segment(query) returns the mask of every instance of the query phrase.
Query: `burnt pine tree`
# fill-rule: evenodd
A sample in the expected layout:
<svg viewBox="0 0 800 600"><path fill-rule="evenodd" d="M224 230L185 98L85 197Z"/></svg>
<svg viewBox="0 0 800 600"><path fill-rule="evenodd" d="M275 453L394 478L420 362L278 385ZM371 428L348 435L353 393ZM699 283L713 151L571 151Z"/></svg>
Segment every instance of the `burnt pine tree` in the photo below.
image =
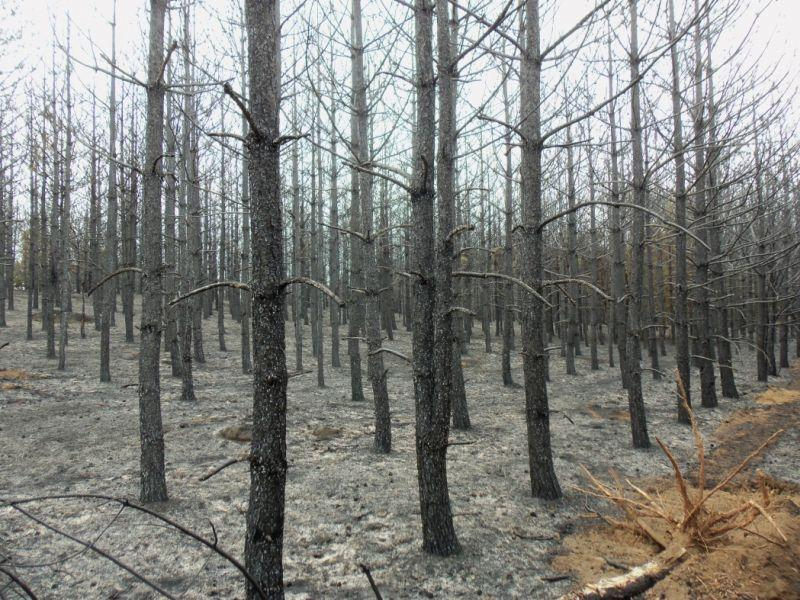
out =
<svg viewBox="0 0 800 600"><path fill-rule="evenodd" d="M539 0L525 0L525 17L520 77L521 159L520 165L522 222L522 244L521 248L522 280L531 288L537 291L536 295L527 293L522 296L521 303L523 309L522 340L525 405L531 490L534 497L557 500L561 495L561 490L555 473L550 438L549 409L546 381L546 357L542 323L543 307L541 299L543 240L540 226L542 211L542 158L543 144L541 130L541 79L542 59L540 47Z"/></svg>
<svg viewBox="0 0 800 600"><path fill-rule="evenodd" d="M415 390L416 425L415 436L419 492L423 537L423 549L429 553L446 556L458 552L460 548L455 532L447 484L446 459L450 415L444 394L450 383L439 380L449 373L453 339L448 336L446 363L442 343L437 349L436 336L447 324L440 319L441 298L437 298L436 256L434 247L435 87L432 40L433 8L429 0L414 0L415 23L416 91L416 130L414 136L413 180L411 197L412 219L412 268L417 274L414 280L414 297L412 337L412 367ZM441 50L442 72L446 73L450 62L448 37L439 34L445 41ZM447 28L447 3L440 2L438 6L443 23L438 26ZM448 108L452 97L449 87L441 96ZM446 258L446 269L451 270L449 254Z"/></svg>
<svg viewBox="0 0 800 600"><path fill-rule="evenodd" d="M148 66L146 139L146 159L143 171L144 186L142 231L144 251L142 275L142 309L140 334L139 393L141 457L141 488L140 497L143 502L165 501L167 494L164 470L164 444L160 400L160 353L163 313L162 282L162 254L161 189L163 177L162 158L163 154L165 85L163 79L165 63L170 57L164 55L164 28L166 0L150 0L150 28Z"/></svg>
<svg viewBox="0 0 800 600"><path fill-rule="evenodd" d="M248 166L251 197L253 348L253 432L250 463L251 482L245 544L245 566L269 599L283 599L283 547L286 469L286 394L288 375L286 370L283 277L283 214L280 193L280 175L279 118L281 89L280 58L280 21L279 0L247 0L245 6L247 34L250 102L248 143L249 147ZM247 581L247 599L262 597L257 588Z"/></svg>

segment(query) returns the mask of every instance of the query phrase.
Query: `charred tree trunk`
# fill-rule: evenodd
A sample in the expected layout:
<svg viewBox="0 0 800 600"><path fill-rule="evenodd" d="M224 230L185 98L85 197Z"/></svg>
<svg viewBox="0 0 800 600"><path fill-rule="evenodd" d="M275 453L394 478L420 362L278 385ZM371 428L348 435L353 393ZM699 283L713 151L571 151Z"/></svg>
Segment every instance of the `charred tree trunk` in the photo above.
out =
<svg viewBox="0 0 800 600"><path fill-rule="evenodd" d="M445 557L461 550L454 529L447 481L446 460L450 415L440 380L449 375L453 338L447 338L447 364L443 364L442 344L437 347L436 333L441 333L443 323L436 318L442 307L438 289L434 240L435 106L435 82L433 70L432 30L433 8L429 0L415 0L416 119L414 151L414 179L411 197L412 217L412 270L417 273L414 280L414 307L412 337L412 364L415 393L416 420L415 435L418 480L424 551ZM439 3L438 8L446 29L447 3ZM450 67L449 58L443 62L440 55L440 66L445 73ZM450 88L445 84L447 105L451 94ZM452 134L445 123L446 139ZM444 52L449 54L449 43L444 43ZM447 256L447 270L452 256Z"/></svg>
<svg viewBox="0 0 800 600"><path fill-rule="evenodd" d="M699 0L694 1L696 23L694 27L694 97L692 111L695 150L694 155L694 171L695 183L693 192L695 201L694 212L694 219L698 232L699 241L696 245L694 260L695 266L696 297L695 302L699 314L696 320L697 346L698 353L697 362L700 370L701 390L701 403L703 407L712 408L718 406L715 381L712 314L708 289L709 277L709 255L707 247L709 226L710 228L706 182L705 123L704 118L705 106L702 87L703 74L700 41Z"/></svg>
<svg viewBox="0 0 800 600"><path fill-rule="evenodd" d="M248 34L248 50L251 130L249 134L249 174L252 198L253 263L252 268L254 393L253 398L253 434L250 464L251 481L245 544L245 566L269 600L283 598L283 548L286 471L286 392L288 375L286 370L283 277L283 223L280 190L280 147L272 142L279 137L280 90L280 23L279 0L246 0L246 19ZM247 582L247 600L262 597L252 584Z"/></svg>
<svg viewBox="0 0 800 600"><path fill-rule="evenodd" d="M150 0L150 32L148 66L146 141L146 158L143 172L144 188L142 232L144 255L142 274L142 310L140 333L139 396L141 456L141 502L166 501L167 495L164 468L164 446L160 399L160 350L163 314L162 281L162 239L161 198L164 119L164 102L165 90L162 67L169 58L164 56L164 25L167 0Z"/></svg>
<svg viewBox="0 0 800 600"><path fill-rule="evenodd" d="M676 181L675 186L675 205L676 223L680 228L676 234L675 278L674 299L675 347L677 368L679 380L676 391L677 417L679 422L689 424L690 418L687 407L691 407L691 374L689 348L687 260L686 237L686 203L687 199L680 88L680 71L676 38L676 30L673 0L669 0L669 34L671 46L672 86L671 90L673 121L673 150L675 158Z"/></svg>
<svg viewBox="0 0 800 600"><path fill-rule="evenodd" d="M168 300L175 297L177 291L176 276L178 269L176 247L176 185L177 181L176 166L176 143L172 113L172 100L166 97L166 126L165 130L166 144L164 191L165 198L164 207L164 225L165 295ZM176 314L183 308L179 307L167 308L165 316L165 349L169 349L171 366L171 372L174 377L180 377L182 361L178 335ZM167 73L171 80L171 70L168 64Z"/></svg>
<svg viewBox="0 0 800 600"><path fill-rule="evenodd" d="M251 226L249 176L249 154L250 150L248 144L242 143L241 175L242 231L241 277L243 281L249 282L251 278ZM242 373L247 374L252 373L251 348L251 337L252 297L250 293L244 292L242 296L241 337L241 357ZM240 42L242 58L241 75L243 86L247 86L246 69L245 32L243 29ZM241 135L245 140L249 134L248 121L243 114L241 120ZM243 90L244 98L248 94Z"/></svg>
<svg viewBox="0 0 800 600"><path fill-rule="evenodd" d="M340 261L341 251L340 247L339 220L338 189L337 138L335 126L336 103L332 101L330 110L331 118L331 129L330 134L331 138L330 195L329 218L331 228L329 234L329 266L330 286L334 293L341 296L342 290ZM331 345L331 365L335 368L341 367L340 352L340 334L339 330L341 310L337 303L331 301L330 306ZM331 87L335 89L335 84L332 80Z"/></svg>
<svg viewBox="0 0 800 600"><path fill-rule="evenodd" d="M642 300L645 234L644 225L644 211L636 209L633 215L632 248L633 255L630 281L631 297L628 301L628 319L626 337L626 357L627 387L633 445L637 448L648 448L650 443L647 431L644 401L642 391L640 357L641 304ZM640 112L640 85L638 37L637 24L638 20L637 7L637 0L629 0L631 36L630 66L631 70L631 81L635 82L631 91L631 138L633 154L632 171L633 204L643 208L645 201L645 185L642 149L642 130Z"/></svg>
<svg viewBox="0 0 800 600"><path fill-rule="evenodd" d="M71 204L73 136L71 82L71 61L68 57L67 63L66 84L66 144L64 160L64 177L62 197L60 243L61 265L62 266L60 328L58 362L58 370L64 370L66 366L66 348L68 341L68 330L70 310L71 280L69 267L70 247L69 243ZM70 57L70 48L69 29L68 27L67 42L67 56ZM11 266L13 271L13 260Z"/></svg>
<svg viewBox="0 0 800 600"><path fill-rule="evenodd" d="M116 62L116 0L114 0L112 23L112 50L110 95L109 106L109 148L106 235L104 252L105 256L104 263L106 274L112 274L116 269L117 221L117 180L116 147L116 78L115 74ZM105 382L111 382L110 367L110 329L112 322L115 300L116 281L112 280L101 287L102 299L102 314L100 356L100 381Z"/></svg>
<svg viewBox="0 0 800 600"><path fill-rule="evenodd" d="M373 179L367 168L372 161L368 127L369 118L367 102L367 81L364 69L364 45L362 33L361 0L352 0L352 79L354 106L356 118L352 121L354 127L352 138L358 141L353 151L359 166L359 193L361 222L359 228L365 240L362 245L364 274L363 299L365 310L365 329L367 341L368 368L373 394L375 425L373 448L378 452L387 454L391 449L391 431L389 401L381 344L380 315L380 279L376 255L373 207Z"/></svg>
<svg viewBox="0 0 800 600"><path fill-rule="evenodd" d="M626 341L627 337L626 304L623 300L625 293L625 253L621 211L620 206L612 206L610 227L613 258L612 273L612 289L615 300L612 304L613 316L613 328L618 350L620 374L623 387L628 388ZM620 179L618 159L616 115L616 104L613 100L609 105L609 116L611 148L611 202L615 203L620 201L620 191L619 187ZM611 48L609 39L608 53L609 69L609 97L614 98L613 79L613 70L611 56Z"/></svg>
<svg viewBox="0 0 800 600"><path fill-rule="evenodd" d="M523 33L524 45L520 77L520 115L527 115L519 126L522 134L520 174L521 178L522 235L522 280L541 294L542 289L543 253L542 231L539 226L542 213L542 157L543 145L541 133L541 78L542 60L540 46L539 0L525 0L525 25ZM526 402L525 407L531 489L533 496L544 499L556 499L561 497L561 489L555 473L551 447L549 409L546 381L546 356L542 327L543 306L540 299L526 292L521 301L523 314L522 335L523 366Z"/></svg>

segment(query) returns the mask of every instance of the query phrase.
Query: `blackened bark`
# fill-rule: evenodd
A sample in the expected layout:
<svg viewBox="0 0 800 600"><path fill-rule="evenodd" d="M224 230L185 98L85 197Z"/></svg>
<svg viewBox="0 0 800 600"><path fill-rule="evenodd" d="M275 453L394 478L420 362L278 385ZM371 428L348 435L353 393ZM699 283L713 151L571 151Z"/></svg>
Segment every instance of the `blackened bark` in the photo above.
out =
<svg viewBox="0 0 800 600"><path fill-rule="evenodd" d="M416 408L415 438L423 543L423 550L432 554L447 556L460 550L453 523L447 480L446 458L450 414L442 404L442 390L437 380L444 375L439 370L442 360L442 348L436 346L436 333L441 331L435 316L441 305L437 302L436 257L434 247L434 211L435 83L433 69L432 31L433 9L429 0L415 0L416 118L414 153L414 181L411 195L412 217L412 233L411 248L412 270L417 273L414 279L414 297L412 339L412 362ZM447 4L440 2L439 8L446 16ZM448 337L448 347L452 352L452 338ZM443 68L450 68L447 60Z"/></svg>
<svg viewBox="0 0 800 600"><path fill-rule="evenodd" d="M217 273L217 281L226 281L226 247L227 243L226 200L227 189L226 156L224 146L221 150L220 195L220 216L219 263ZM227 351L225 341L224 305L225 291L225 287L221 286L217 288L217 315L218 337L219 350L223 352ZM223 115L222 129L224 132L224 117Z"/></svg>
<svg viewBox="0 0 800 600"><path fill-rule="evenodd" d="M612 304L613 315L613 331L618 350L620 373L623 387L628 388L626 357L626 344L627 332L625 295L625 260L624 237L622 226L621 207L613 206L611 210L611 222L610 226L613 257L612 274L612 289L615 300ZM609 105L609 117L611 149L611 200L613 204L620 200L618 154L616 118L616 104L613 100ZM609 38L608 53L609 72L608 77L610 99L614 97L613 80L613 69L612 65L610 40Z"/></svg>
<svg viewBox="0 0 800 600"><path fill-rule="evenodd" d="M633 255L630 282L631 296L628 301L628 317L626 337L626 356L627 388L633 445L637 448L648 448L650 443L647 431L644 401L642 391L639 341L641 326L641 308L643 281L645 234L643 210L635 210L633 216L632 249ZM630 66L631 72L631 81L635 82L631 90L631 138L633 154L632 173L633 203L640 207L645 205L645 186L642 147L642 134L640 102L638 31L637 0L629 0L631 36Z"/></svg>
<svg viewBox="0 0 800 600"><path fill-rule="evenodd" d="M376 252L376 237L374 233L373 196L373 178L366 167L372 160L368 128L369 118L367 100L367 81L364 69L364 46L362 28L361 0L352 0L352 77L354 108L356 117L352 122L354 127L352 138L359 140L353 150L359 165L359 193L361 222L359 228L366 241L362 244L364 305L364 323L367 341L368 362L368 372L373 393L375 428L373 446L377 452L388 453L391 449L391 431L389 401L381 344L380 315L380 281Z"/></svg>
<svg viewBox="0 0 800 600"><path fill-rule="evenodd" d="M164 469L164 444L160 400L160 351L163 307L162 288L162 247L161 198L164 119L164 100L165 90L162 66L165 60L164 51L164 25L167 0L150 0L150 31L148 69L146 139L146 157L143 173L144 187L142 239L144 252L142 270L142 310L140 332L139 396L141 456L141 487L140 498L142 502L166 501L167 493Z"/></svg>
<svg viewBox="0 0 800 600"><path fill-rule="evenodd" d="M341 251L340 246L339 223L338 190L338 168L336 156L337 152L337 134L334 126L335 122L335 110L336 102L332 102L330 111L331 117L331 157L329 218L331 227L329 234L329 280L331 289L340 297L342 291L340 261ZM331 344L331 364L335 369L341 366L339 337L340 337L339 329L341 312L340 306L334 302L330 302ZM333 80L330 86L335 87Z"/></svg>
<svg viewBox="0 0 800 600"><path fill-rule="evenodd" d="M708 186L709 202L712 207L714 219L709 231L709 239L712 256L722 256L723 218L717 179L717 166L722 154L717 140L716 117L716 104L714 94L712 61L711 56L711 32L706 30L706 73L708 89L708 151L707 155L708 167ZM738 398L739 394L736 386L732 362L728 309L726 305L727 289L724 262L717 260L710 263L710 268L717 298L716 302L723 305L716 307L718 334L716 338L722 396L728 398Z"/></svg>
<svg viewBox="0 0 800 600"><path fill-rule="evenodd" d="M679 380L676 385L677 418L680 423L690 424L690 418L687 407L691 407L691 375L689 350L687 266L686 234L680 228L676 234L676 246L674 302L675 342L676 361ZM687 198L680 90L680 71L677 47L675 43L676 31L673 0L669 0L669 35L672 45L670 50L672 71L672 83L671 92L673 120L673 150L675 158L676 181L675 186L675 204L676 222L679 227L686 229L686 204Z"/></svg>
<svg viewBox="0 0 800 600"><path fill-rule="evenodd" d="M696 327L698 356L697 361L700 370L701 390L701 403L703 407L712 408L718 406L715 383L712 311L708 292L709 268L709 255L707 247L703 243L708 243L709 216L706 184L705 119L704 121L705 106L702 87L703 67L700 45L700 37L699 0L694 0L696 23L694 27L694 97L692 111L695 150L694 155L694 175L695 179L694 192L694 218L697 229L697 236L702 243L697 243L694 255L695 268L696 296L695 301L698 311L698 317L695 321Z"/></svg>
<svg viewBox="0 0 800 600"><path fill-rule="evenodd" d="M513 273L513 192L512 147L511 129L507 129L504 135L505 154L504 193L504 241L503 272L510 277ZM504 386L515 386L511 371L511 351L513 343L514 323L513 307L514 303L514 285L507 280L504 284L503 297L504 308L503 317L503 334L501 358L502 377ZM503 77L502 86L505 122L510 122L510 103L507 87L507 77Z"/></svg>
<svg viewBox="0 0 800 600"><path fill-rule="evenodd" d="M522 132L520 173L521 179L522 235L522 280L541 294L542 290L542 258L543 250L542 233L539 227L542 211L542 157L543 145L541 137L541 76L542 62L540 44L539 0L525 0L524 51L522 55L520 90L520 115L525 115L520 126ZM522 333L523 366L526 403L525 407L531 489L533 496L545 499L558 499L561 495L561 490L555 473L550 438L549 406L546 382L547 361L542 328L543 307L540 300L531 294L524 294L521 302L523 314Z"/></svg>
<svg viewBox="0 0 800 600"><path fill-rule="evenodd" d="M291 160L292 170L291 174L292 196L292 277L299 277L304 275L302 268L302 255L303 251L302 242L303 235L302 220L302 208L300 194L298 144L293 144L291 151ZM295 349L295 371L300 372L304 371L303 358L303 324L301 318L301 301L304 288L298 286L291 293L292 313ZM294 97L292 107L293 121L297 123L296 97Z"/></svg>
<svg viewBox="0 0 800 600"><path fill-rule="evenodd" d="M117 222L117 179L116 146L117 127L116 118L116 78L115 74L116 64L116 0L113 4L112 31L111 80L110 89L109 112L109 147L107 205L107 214L104 256L104 264L107 275L116 270ZM102 285L102 313L100 355L100 380L104 382L111 382L110 367L110 328L112 324L116 291L116 282L112 280Z"/></svg>
<svg viewBox="0 0 800 600"><path fill-rule="evenodd" d="M249 173L249 146L243 142L242 147L241 178L242 230L241 278L245 281L250 281L251 275L250 263L251 259L251 235ZM241 318L241 358L242 372L246 374L252 373L251 348L251 338L250 334L252 310L252 297L250 293L244 293L242 297ZM242 59L241 70L241 75L244 87L247 80L245 73L246 67L245 30L243 30L240 42ZM241 121L242 137L246 139L249 133L249 129L246 118L242 114ZM245 91L243 97L247 97Z"/></svg>
<svg viewBox="0 0 800 600"><path fill-rule="evenodd" d="M176 274L178 270L176 247L176 218L175 214L176 202L176 143L172 113L172 101L167 97L165 134L166 140L166 146L164 190L165 199L164 206L164 250L165 268L164 275L166 298L171 300L176 294ZM165 316L165 348L170 351L171 372L174 377L181 376L182 361L177 328L177 315L182 307L174 307L167 310ZM169 77L171 70L168 65L167 72Z"/></svg>
<svg viewBox="0 0 800 600"><path fill-rule="evenodd" d="M365 309L363 299L364 282L363 261L363 245L361 240L354 236L350 236L349 243L350 254L349 283L347 298L348 340L348 353L350 366L351 400L355 402L364 402L360 348L360 337L362 333ZM351 167L351 187L350 218L349 227L351 231L357 231L361 228L360 183L359 172ZM360 155L358 135L351 136L350 144L352 154L356 157ZM351 118L351 132L357 132L357 116L354 112Z"/></svg>
<svg viewBox="0 0 800 600"><path fill-rule="evenodd" d="M591 291L590 312L590 325L589 330L590 344L591 370L599 370L598 350L599 332L601 321L601 317L598 294ZM592 283L596 286L600 286L598 263L600 259L596 219L596 204L591 204L590 209L590 248L591 252L590 269ZM591 152L589 148L587 155L587 160L589 167L589 185L590 203L595 201L595 174Z"/></svg>
<svg viewBox="0 0 800 600"><path fill-rule="evenodd" d="M288 375L286 369L283 276L283 213L280 192L280 164L279 147L272 142L279 137L280 87L280 23L279 0L247 0L245 5L248 40L250 114L256 129L249 132L249 172L252 206L251 220L253 247L252 277L253 325L253 431L250 466L251 482L245 544L245 566L270 600L283 598L283 548L286 470L286 392ZM247 582L247 599L259 598L258 591Z"/></svg>
<svg viewBox="0 0 800 600"><path fill-rule="evenodd" d="M64 176L62 204L60 217L61 221L60 251L62 272L61 277L61 301L58 364L58 370L64 370L66 366L66 348L68 341L68 329L70 310L71 280L69 267L70 248L69 243L71 204L73 139L71 80L71 59L67 59L66 85L67 123L64 163ZM69 29L68 27L67 54L69 58L70 49ZM13 271L13 260L10 265Z"/></svg>

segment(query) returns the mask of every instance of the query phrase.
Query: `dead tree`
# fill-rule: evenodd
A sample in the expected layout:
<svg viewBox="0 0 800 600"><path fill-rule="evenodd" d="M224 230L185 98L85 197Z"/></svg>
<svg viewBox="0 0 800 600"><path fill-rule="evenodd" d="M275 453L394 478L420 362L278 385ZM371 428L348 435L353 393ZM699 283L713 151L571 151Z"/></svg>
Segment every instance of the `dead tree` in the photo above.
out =
<svg viewBox="0 0 800 600"><path fill-rule="evenodd" d="M144 255L142 274L142 311L140 331L139 392L141 459L141 501L147 503L167 500L167 493L164 469L164 446L160 399L160 348L162 333L163 302L162 293L162 232L161 191L163 176L164 95L165 89L163 78L165 64L175 46L164 55L164 34L167 0L150 0L150 30L148 60L147 110L145 148L146 158L143 171L144 188L142 232Z"/></svg>
<svg viewBox="0 0 800 600"><path fill-rule="evenodd" d="M526 401L525 406L531 491L535 498L556 499L562 495L554 468L550 438L549 407L546 380L546 354L543 336L542 318L544 305L541 300L543 243L540 225L542 213L542 158L543 144L541 126L541 82L542 56L540 45L539 0L525 0L525 18L522 36L520 83L520 127L521 140L520 187L522 215L521 273L523 282L538 294L527 293L521 296L523 369Z"/></svg>
<svg viewBox="0 0 800 600"><path fill-rule="evenodd" d="M70 248L69 244L71 204L73 137L71 79L72 64L69 57L70 49L69 30L68 26L67 42L66 101L66 144L64 160L64 177L62 197L60 236L60 250L62 271L61 280L61 301L58 370L64 370L66 366L66 348L68 340L68 329L70 309L71 280L69 267Z"/></svg>
<svg viewBox="0 0 800 600"><path fill-rule="evenodd" d="M645 232L644 221L644 211L636 209L633 215L632 246L632 260L630 280L630 297L627 302L626 363L628 397L633 445L637 448L646 448L650 446L647 430L644 402L641 381L640 351L641 310L643 283ZM630 58L631 81L633 85L631 89L631 144L633 153L632 162L632 184L633 204L637 207L645 207L645 184L642 145L642 133L640 99L640 58L638 44L638 25L637 0L629 0L631 41Z"/></svg>
<svg viewBox="0 0 800 600"><path fill-rule="evenodd" d="M673 151L675 163L675 212L677 225L681 228L677 231L676 240L674 302L675 344L676 362L680 380L683 384L684 390L678 385L676 389L677 417L679 422L689 425L690 419L688 411L691 407L691 392L690 379L691 375L689 349L687 256L685 226L686 228L686 203L687 199L685 165L680 88L680 74L673 0L668 0L670 51L672 71L671 75L671 90L673 125Z"/></svg>
<svg viewBox="0 0 800 600"><path fill-rule="evenodd" d="M377 236L374 230L373 197L373 177L367 167L372 161L368 127L369 119L367 99L367 81L364 65L364 43L362 31L361 0L352 0L352 81L355 118L353 122L353 151L359 167L358 195L360 203L360 236L352 236L362 241L363 283L364 326L367 340L368 372L373 393L375 424L373 448L378 452L387 453L391 450L391 428L388 392L382 352L380 320L380 279L376 251Z"/></svg>
<svg viewBox="0 0 800 600"><path fill-rule="evenodd" d="M116 272L117 224L117 165L116 144L117 132L116 109L116 0L113 4L112 29L111 77L109 107L109 141L107 207L104 259L106 276ZM111 382L110 365L110 332L114 311L116 291L116 281L112 280L102 285L102 315L100 353L100 380L104 382Z"/></svg>
<svg viewBox="0 0 800 600"><path fill-rule="evenodd" d="M697 339L696 347L699 355L695 357L700 370L701 394L702 407L712 408L717 406L715 381L712 313L708 289L709 279L709 256L708 252L709 220L706 184L707 167L705 145L705 104L703 94L703 64L701 48L700 21L700 9L699 0L694 0L695 18L693 39L694 45L694 71L693 82L694 96L691 108L694 134L694 219L699 239L694 252L695 274L695 303L698 315L694 322Z"/></svg>
<svg viewBox="0 0 800 600"><path fill-rule="evenodd" d="M435 171L435 82L433 70L433 8L429 0L414 0L416 74L416 121L413 152L413 180L411 192L412 224L411 257L414 275L414 297L412 339L412 365L416 402L415 439L424 551L446 557L461 550L454 529L447 481L446 458L450 417L448 391L452 341L449 322L441 310L449 311L449 289L441 292L437 275L445 269L449 272L452 252L438 258L441 264L437 272L434 229ZM450 56L447 28L447 3L438 3L437 9L439 13L438 38L445 41L439 43L439 76L444 75L445 81L440 80L440 97L445 103L441 115L448 121L440 126L440 142L446 142L446 148L438 150L445 161L445 168L452 169L450 139L452 135ZM439 175L438 183L447 183L452 171L445 177ZM441 332L447 334L447 340L436 339ZM450 230L439 233L448 237Z"/></svg>
<svg viewBox="0 0 800 600"><path fill-rule="evenodd" d="M249 109L239 100L250 126L248 137L253 256L252 269L253 335L253 434L250 463L251 480L245 544L245 566L270 600L283 598L283 547L286 469L286 389L288 376L286 371L283 276L283 223L280 190L280 163L279 122L281 87L280 54L280 21L279 0L246 0L245 10L248 39ZM259 596L254 586L247 582L247 599L253 600Z"/></svg>

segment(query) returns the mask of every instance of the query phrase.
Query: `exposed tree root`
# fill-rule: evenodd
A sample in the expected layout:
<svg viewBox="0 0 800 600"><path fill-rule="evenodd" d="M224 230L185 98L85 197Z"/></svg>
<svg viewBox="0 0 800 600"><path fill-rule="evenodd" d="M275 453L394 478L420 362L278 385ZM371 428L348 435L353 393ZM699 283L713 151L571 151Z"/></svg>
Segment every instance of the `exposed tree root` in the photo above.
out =
<svg viewBox="0 0 800 600"><path fill-rule="evenodd" d="M602 517L612 525L632 529L649 539L663 551L652 560L622 575L604 580L564 597L578 599L623 598L643 592L665 577L684 557L689 548L707 549L713 545L724 544L726 535L735 530L751 531L747 528L757 517L763 516L780 539L764 538L769 542L781 545L787 544L787 537L767 511L771 501L771 493L761 475L761 503L751 500L743 500L734 508L721 512L712 508L708 500L722 490L757 457L783 433L782 429L777 431L724 476L716 486L706 491L706 458L703 440L692 411L685 399L682 383L676 370L676 379L690 420L698 458L697 490L690 489L675 457L666 445L656 440L673 468L676 489L681 500L679 509L668 507L658 494L651 494L626 479L627 490L613 472L614 484L605 484L583 468L592 488L583 492L595 497L611 501L625 514L626 520L621 522L608 517Z"/></svg>
<svg viewBox="0 0 800 600"><path fill-rule="evenodd" d="M660 553L656 557L644 564L636 567L621 575L603 579L596 583L590 584L579 590L562 596L560 600L599 600L629 598L645 591L653 586L664 577L683 560L687 552L686 547L676 544Z"/></svg>

